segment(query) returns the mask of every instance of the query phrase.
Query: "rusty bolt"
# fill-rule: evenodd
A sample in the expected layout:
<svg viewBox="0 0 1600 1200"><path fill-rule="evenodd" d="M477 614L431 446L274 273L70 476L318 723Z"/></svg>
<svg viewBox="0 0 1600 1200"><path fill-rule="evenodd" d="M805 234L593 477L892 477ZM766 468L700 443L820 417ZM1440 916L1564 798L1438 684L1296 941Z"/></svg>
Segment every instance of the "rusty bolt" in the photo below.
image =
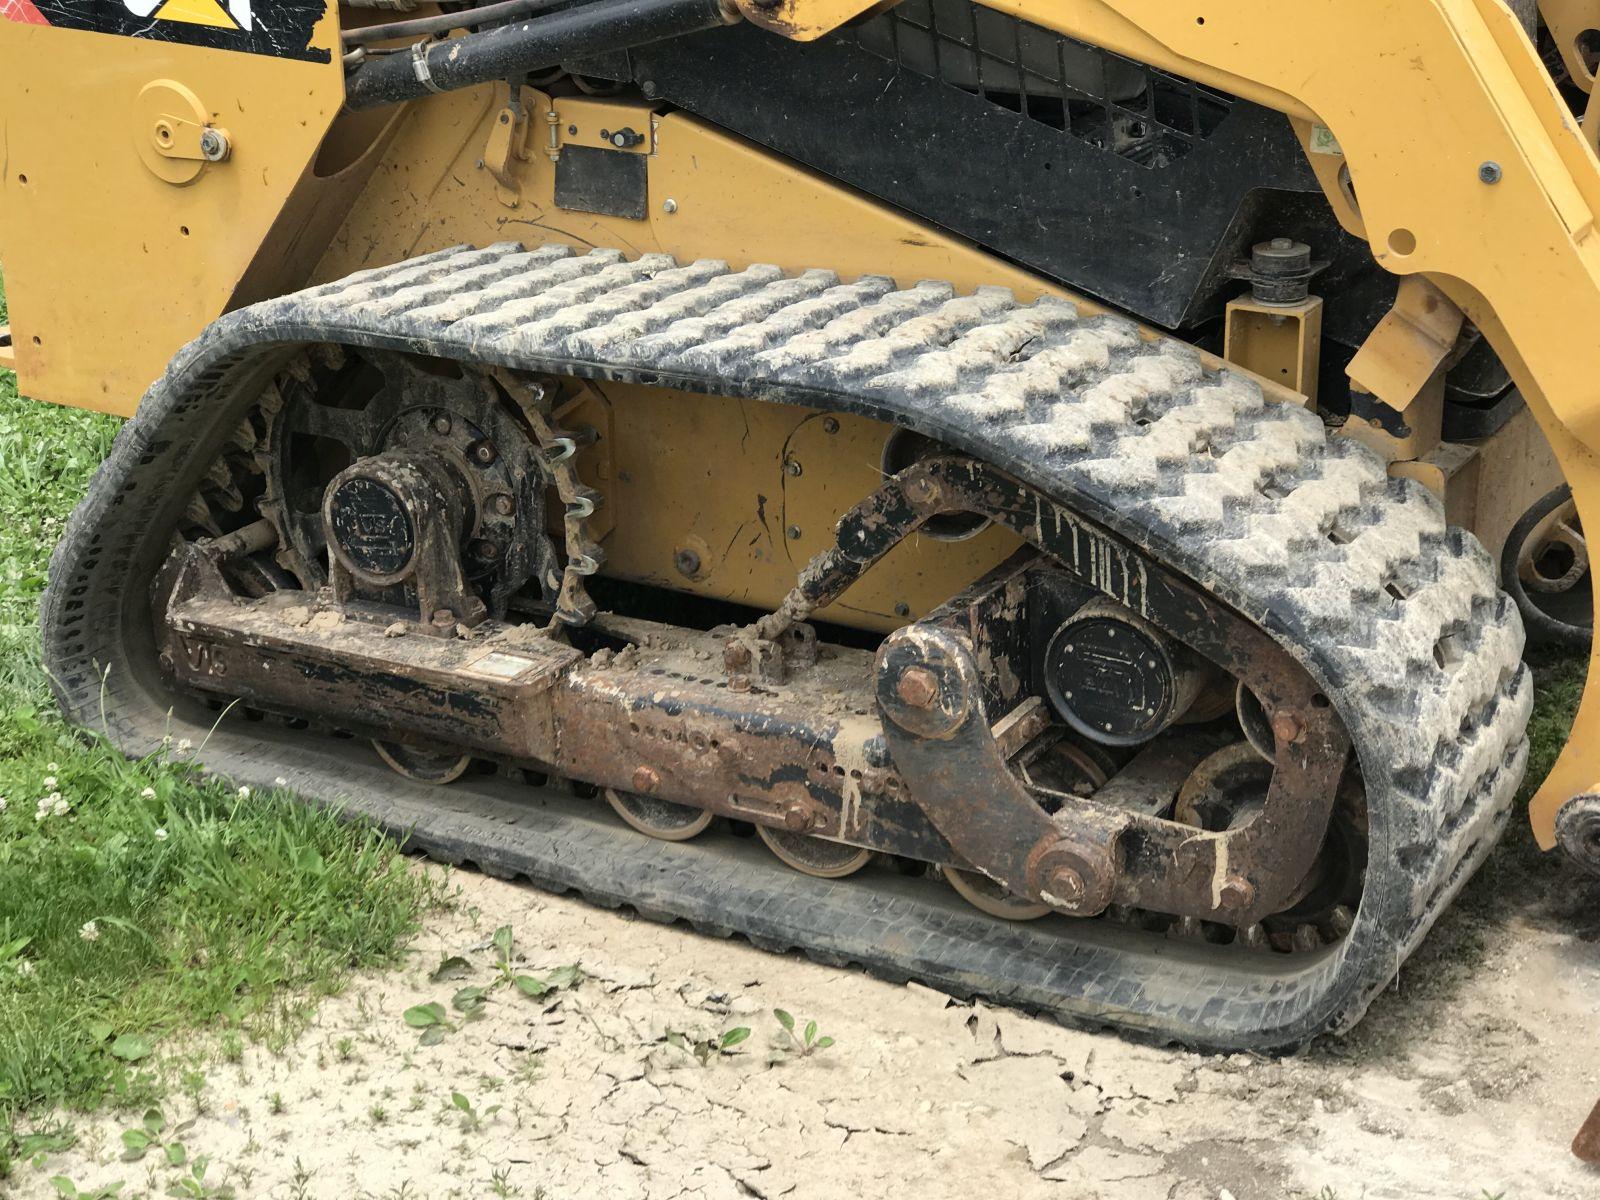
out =
<svg viewBox="0 0 1600 1200"><path fill-rule="evenodd" d="M660 784L659 773L653 768L647 765L641 765L634 772L632 778L632 787L635 792L644 795L652 794Z"/></svg>
<svg viewBox="0 0 1600 1200"><path fill-rule="evenodd" d="M1042 893L1060 903L1070 905L1078 902L1086 894L1087 886L1081 873L1071 866L1063 864L1052 870L1043 883Z"/></svg>
<svg viewBox="0 0 1600 1200"><path fill-rule="evenodd" d="M1271 727L1276 737L1281 741L1287 743L1293 743L1300 740L1304 732L1304 723L1298 715L1291 712L1279 712L1272 717Z"/></svg>
<svg viewBox="0 0 1600 1200"><path fill-rule="evenodd" d="M914 503L921 506L929 506L934 504L940 499L941 489L938 482L926 476L919 476L909 481L906 486L906 493L909 499Z"/></svg>
<svg viewBox="0 0 1600 1200"><path fill-rule="evenodd" d="M1255 889L1248 879L1236 874L1230 874L1221 885L1219 897L1221 907L1234 910L1246 908L1252 903L1255 897Z"/></svg>
<svg viewBox="0 0 1600 1200"><path fill-rule="evenodd" d="M492 464L496 459L497 455L493 445L485 441L477 444L472 451L473 461L486 466Z"/></svg>
<svg viewBox="0 0 1600 1200"><path fill-rule="evenodd" d="M456 620L455 614L449 608L438 608L431 615L431 624L438 628L448 628L454 625Z"/></svg>
<svg viewBox="0 0 1600 1200"><path fill-rule="evenodd" d="M451 433L452 427L452 423L450 417L446 415L439 415L434 418L432 422L432 427L436 433L443 435Z"/></svg>
<svg viewBox="0 0 1600 1200"><path fill-rule="evenodd" d="M811 829L815 823L815 815L803 801L795 800L786 805L783 814L784 826L792 832L803 833Z"/></svg>
<svg viewBox="0 0 1600 1200"><path fill-rule="evenodd" d="M687 578L695 578L701 571L702 562L699 554L692 548L684 547L677 551L674 558L675 566L679 573Z"/></svg>
<svg viewBox="0 0 1600 1200"><path fill-rule="evenodd" d="M932 707L939 694L939 684L937 676L929 668L921 666L912 666L902 672L897 682L896 693L901 701L914 708L925 709Z"/></svg>
<svg viewBox="0 0 1600 1200"><path fill-rule="evenodd" d="M495 513L502 516L510 516L514 514L516 506L514 498L510 494L500 493L493 498L492 507Z"/></svg>
<svg viewBox="0 0 1600 1200"><path fill-rule="evenodd" d="M724 652L724 667L730 671L742 671L748 668L752 658L750 647L737 641L726 644Z"/></svg>
<svg viewBox="0 0 1600 1200"><path fill-rule="evenodd" d="M728 691L738 693L745 693L751 691L751 682L748 676L743 674L735 674L729 676L728 685Z"/></svg>

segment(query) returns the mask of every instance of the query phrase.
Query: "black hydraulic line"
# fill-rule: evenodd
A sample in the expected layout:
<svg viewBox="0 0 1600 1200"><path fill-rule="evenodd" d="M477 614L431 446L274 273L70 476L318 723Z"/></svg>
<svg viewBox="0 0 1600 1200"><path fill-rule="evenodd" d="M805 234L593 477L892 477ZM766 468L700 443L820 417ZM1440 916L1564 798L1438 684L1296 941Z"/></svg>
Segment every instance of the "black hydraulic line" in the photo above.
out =
<svg viewBox="0 0 1600 1200"><path fill-rule="evenodd" d="M408 51L367 59L346 78L346 106L353 110L366 109L497 80L514 79L572 58L641 46L728 24L733 19L720 0L596 0L590 3L435 43L420 43Z"/></svg>
<svg viewBox="0 0 1600 1200"><path fill-rule="evenodd" d="M561 4L565 0L501 0L469 8L427 17L408 19L348 29L341 34L345 46L357 46L404 37L426 37L497 20L507 19Z"/></svg>

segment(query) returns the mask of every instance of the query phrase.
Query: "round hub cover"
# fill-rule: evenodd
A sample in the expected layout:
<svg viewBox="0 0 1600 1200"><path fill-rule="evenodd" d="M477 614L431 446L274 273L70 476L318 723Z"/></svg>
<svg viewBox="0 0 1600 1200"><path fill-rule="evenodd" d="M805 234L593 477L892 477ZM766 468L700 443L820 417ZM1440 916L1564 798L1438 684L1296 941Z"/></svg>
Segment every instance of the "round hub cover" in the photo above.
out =
<svg viewBox="0 0 1600 1200"><path fill-rule="evenodd" d="M1056 632L1047 650L1046 689L1061 718L1080 733L1104 744L1126 745L1144 742L1158 734L1175 715L1179 688L1171 658L1158 636L1116 615L1097 613L1068 621Z"/></svg>
<svg viewBox="0 0 1600 1200"><path fill-rule="evenodd" d="M344 480L330 499L328 508L332 532L351 568L373 577L386 578L400 574L411 561L415 545L413 522L400 496L385 484L362 475Z"/></svg>

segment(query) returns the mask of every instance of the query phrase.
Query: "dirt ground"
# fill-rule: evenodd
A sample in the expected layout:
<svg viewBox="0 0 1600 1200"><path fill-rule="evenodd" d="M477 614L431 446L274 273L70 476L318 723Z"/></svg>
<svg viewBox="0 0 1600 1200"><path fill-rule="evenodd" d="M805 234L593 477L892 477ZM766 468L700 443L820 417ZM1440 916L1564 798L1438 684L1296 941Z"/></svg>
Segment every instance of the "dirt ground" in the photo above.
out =
<svg viewBox="0 0 1600 1200"><path fill-rule="evenodd" d="M1022 1015L716 940L465 872L452 876L458 903L432 920L407 971L362 978L321 1008L312 1029L281 1053L259 1044L207 1068L205 1091L168 1104L172 1121L197 1116L180 1136L190 1156L209 1154L206 1185L230 1182L239 1195L289 1198L518 1196L548 1200L824 1197L1070 1197L1077 1200L1281 1200L1292 1197L1386 1200L1561 1200L1600 1196L1600 1172L1570 1157L1568 1143L1600 1092L1600 898L1563 867L1505 847L1354 1034L1281 1061L1149 1049ZM535 1000L502 985L481 1014L430 1046L402 1018L406 1009L494 979L493 929L512 925L519 973L581 963L583 981ZM126 1114L81 1124L79 1146L24 1180L49 1195L46 1175L65 1174L81 1188L125 1180L124 1194L164 1194L181 1173L154 1151L137 1164L120 1160ZM701 1039L744 1025L752 1037L704 1065L664 1039L670 1031ZM813 1020L834 1045L805 1057L787 1049L773 1007ZM428 975L449 954L470 959L467 977L435 983ZM453 1091L471 1103L476 1119L454 1105Z"/></svg>

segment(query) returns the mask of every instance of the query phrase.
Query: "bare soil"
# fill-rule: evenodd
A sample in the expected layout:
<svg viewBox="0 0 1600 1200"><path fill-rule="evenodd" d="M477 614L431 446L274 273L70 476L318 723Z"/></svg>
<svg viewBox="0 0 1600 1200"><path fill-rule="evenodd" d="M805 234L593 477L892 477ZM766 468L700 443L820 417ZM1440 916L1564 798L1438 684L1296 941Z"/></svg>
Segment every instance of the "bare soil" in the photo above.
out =
<svg viewBox="0 0 1600 1200"><path fill-rule="evenodd" d="M1215 1057L1137 1046L1118 1039L756 950L468 873L457 873L458 904L430 921L407 971L356 979L285 1052L248 1045L240 1061L211 1064L197 1115L190 1100L171 1102L172 1118L197 1117L182 1138L190 1154L210 1154L209 1184L228 1180L242 1197L598 1197L645 1200L840 1197L1068 1197L1079 1200L1278 1200L1295 1197L1385 1200L1576 1200L1600 1196L1600 1172L1572 1158L1567 1146L1600 1092L1600 891L1514 835L1355 1032L1289 1059ZM513 925L520 971L580 962L587 979L536 1001L502 986L481 1015L430 1047L401 1018L405 1009L493 977L492 930ZM51 1195L45 1176L64 1173L82 1187L126 1180L124 1194L164 1194L180 1173L152 1154L138 1164L119 1160L128 1115L107 1114L81 1126L80 1146L23 1175L23 1187ZM749 1025L751 1038L705 1065L664 1040L669 1031L704 1038ZM781 1006L836 1042L806 1057L792 1052L771 1013ZM432 983L429 972L453 953L473 961L470 980ZM451 1103L458 1091L483 1115L477 1125Z"/></svg>

